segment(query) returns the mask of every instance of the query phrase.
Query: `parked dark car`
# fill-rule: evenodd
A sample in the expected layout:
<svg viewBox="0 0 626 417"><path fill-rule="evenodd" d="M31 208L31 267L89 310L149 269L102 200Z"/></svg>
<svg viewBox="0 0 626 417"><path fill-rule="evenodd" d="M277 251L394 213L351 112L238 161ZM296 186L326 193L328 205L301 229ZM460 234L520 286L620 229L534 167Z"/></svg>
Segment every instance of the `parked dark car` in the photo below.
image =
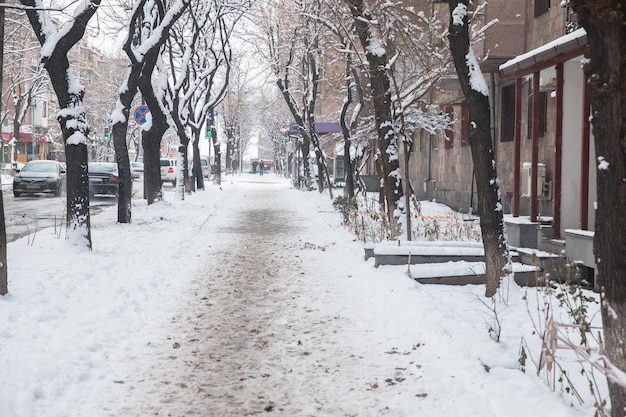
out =
<svg viewBox="0 0 626 417"><path fill-rule="evenodd" d="M90 196L99 195L107 195L118 196L118 176L119 178L118 168L116 163L96 162L90 162L88 165L89 189Z"/></svg>
<svg viewBox="0 0 626 417"><path fill-rule="evenodd" d="M60 196L65 183L65 167L60 163L53 160L33 160L24 165L14 178L13 183L13 193L16 198L27 193L31 194L40 193L51 193L56 196Z"/></svg>

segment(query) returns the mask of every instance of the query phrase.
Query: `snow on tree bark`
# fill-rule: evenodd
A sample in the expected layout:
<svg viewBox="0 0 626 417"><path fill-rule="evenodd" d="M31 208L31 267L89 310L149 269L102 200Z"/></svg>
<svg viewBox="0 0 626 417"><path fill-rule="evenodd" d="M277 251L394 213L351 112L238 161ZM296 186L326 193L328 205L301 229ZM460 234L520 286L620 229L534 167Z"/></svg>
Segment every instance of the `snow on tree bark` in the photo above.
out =
<svg viewBox="0 0 626 417"><path fill-rule="evenodd" d="M386 213L392 239L400 233L398 220L401 213L403 190L399 166L398 149L398 138L394 128L391 94L391 86L389 70L389 61L369 8L363 0L345 0L350 9L361 45L364 50L368 64L373 103L377 129L379 156L379 163L383 193L384 193Z"/></svg>
<svg viewBox="0 0 626 417"><path fill-rule="evenodd" d="M141 93L150 111L150 120L142 126L142 144L144 151L144 170L145 196L149 205L162 200L162 187L160 171L160 148L162 137L169 127L167 120L167 115L164 107L165 85L160 81L156 86L152 83L154 71L159 65L159 69L164 70L161 60L162 48L170 33L172 27L185 11L189 5L190 0L180 0L167 4L161 0L150 2L140 0L135 6L133 19L136 28L141 36L136 37L137 44L125 50L131 61L131 65L140 68L140 72L137 87ZM165 74L161 71L161 80ZM144 12L143 7L149 8Z"/></svg>
<svg viewBox="0 0 626 417"><path fill-rule="evenodd" d="M73 19L64 26L62 31L58 29L39 0L21 0L22 5L27 6L26 11L29 20L42 47L41 59L49 75L58 100L60 109L57 116L64 140L67 170L67 240L79 246L92 247L90 224L89 201L89 185L87 173L88 159L86 139L89 133L83 105L84 87L75 82L67 54L83 37L89 21L96 12L100 4L100 0L84 1L75 12Z"/></svg>
<svg viewBox="0 0 626 417"><path fill-rule="evenodd" d="M486 281L486 296L490 297L495 295L500 285L500 280L512 273L510 256L504 226L499 183L496 170L491 136L490 107L486 87L478 64L470 47L467 10L467 0L449 0L450 22L448 38L459 81L468 104L469 116L469 139L478 194L478 211L485 253Z"/></svg>

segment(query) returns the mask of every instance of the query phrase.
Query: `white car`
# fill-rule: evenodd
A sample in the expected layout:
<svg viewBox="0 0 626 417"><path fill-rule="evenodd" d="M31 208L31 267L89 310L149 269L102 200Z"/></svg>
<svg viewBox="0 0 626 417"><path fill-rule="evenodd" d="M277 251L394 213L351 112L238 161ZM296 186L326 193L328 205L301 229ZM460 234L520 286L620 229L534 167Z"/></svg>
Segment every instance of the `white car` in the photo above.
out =
<svg viewBox="0 0 626 417"><path fill-rule="evenodd" d="M209 158L207 157L200 157L201 166L202 172L202 176L206 178L210 177L209 176L210 170Z"/></svg>
<svg viewBox="0 0 626 417"><path fill-rule="evenodd" d="M144 166L142 162L131 162L130 164L131 176L133 179L137 179L143 176L144 170Z"/></svg>
<svg viewBox="0 0 626 417"><path fill-rule="evenodd" d="M176 160L171 158L160 158L160 164L161 182L171 182L175 187L176 183Z"/></svg>

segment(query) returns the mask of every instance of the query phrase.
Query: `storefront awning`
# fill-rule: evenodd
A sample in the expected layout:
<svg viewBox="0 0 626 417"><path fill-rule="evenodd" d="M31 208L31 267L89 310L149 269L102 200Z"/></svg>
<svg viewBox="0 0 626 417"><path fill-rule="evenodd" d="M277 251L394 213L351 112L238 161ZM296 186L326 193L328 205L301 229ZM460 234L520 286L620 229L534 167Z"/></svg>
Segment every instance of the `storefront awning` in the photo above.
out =
<svg viewBox="0 0 626 417"><path fill-rule="evenodd" d="M33 143L33 134L29 132L21 132L19 137L18 142L23 143ZM36 136L36 143L52 143L52 138L50 134L46 132ZM6 142L10 141L13 137L13 134L8 132L2 132L2 139Z"/></svg>
<svg viewBox="0 0 626 417"><path fill-rule="evenodd" d="M316 122L315 125L315 130L318 135L326 134L331 133L341 133L341 127L339 123L321 122ZM299 135L300 133L298 126L292 122L289 127L289 135Z"/></svg>

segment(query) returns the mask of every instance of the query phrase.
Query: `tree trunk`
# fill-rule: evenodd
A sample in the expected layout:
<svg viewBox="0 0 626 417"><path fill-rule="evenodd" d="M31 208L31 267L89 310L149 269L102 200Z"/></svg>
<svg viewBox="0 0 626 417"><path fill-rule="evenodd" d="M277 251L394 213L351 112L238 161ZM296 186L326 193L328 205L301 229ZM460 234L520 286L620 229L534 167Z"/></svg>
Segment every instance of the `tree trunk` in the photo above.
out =
<svg viewBox="0 0 626 417"><path fill-rule="evenodd" d="M122 117L114 117L111 131L115 152L116 160L120 174L118 197L118 217L117 221L120 223L130 223L132 218L132 177L130 173L130 163L126 139L130 114L130 109L137 92L137 87L139 75L139 68L136 66L132 66L128 74L126 81L127 88L120 92L116 106Z"/></svg>
<svg viewBox="0 0 626 417"><path fill-rule="evenodd" d="M217 140L217 138L215 134L213 137L214 156L215 166L216 164L215 179L217 185L221 187L221 176L222 172L221 167L221 149L220 144Z"/></svg>
<svg viewBox="0 0 626 417"><path fill-rule="evenodd" d="M192 174L195 179L195 190L204 190L204 180L202 172L202 168L200 160L201 155L200 154L199 144L200 136L200 132L198 129L197 131L192 128L192 133L193 165L193 170ZM211 171L211 167L209 166L209 176Z"/></svg>
<svg viewBox="0 0 626 417"><path fill-rule="evenodd" d="M149 205L163 200L162 184L160 170L160 159L161 155L160 144L160 140L154 139L154 131L152 137L145 132L142 134L142 145L144 153L144 171L145 197Z"/></svg>
<svg viewBox="0 0 626 417"><path fill-rule="evenodd" d="M55 48L41 60L48 73L59 104L59 114L57 118L61 127L65 148L67 171L67 238L75 244L84 245L91 249L92 245L90 229L89 186L87 171L88 157L86 142L89 132L83 105L84 88L77 88L68 58L69 50L81 40L90 19L98 9L101 0L92 0L83 4L84 8L75 14L74 18L62 32L50 31L50 27L44 27L44 20L50 25L46 12L35 8L39 4L34 0L21 0L22 4L29 7L26 12L34 32L42 46L51 43Z"/></svg>
<svg viewBox="0 0 626 417"><path fill-rule="evenodd" d="M405 219L406 239L410 242L412 239L412 227L411 218L412 214L411 207L411 198L413 194L411 185L409 180L410 176L410 163L411 147L411 143L405 138L403 145L404 147L404 167L405 173L404 175L407 180L405 187L405 209L406 215Z"/></svg>
<svg viewBox="0 0 626 417"><path fill-rule="evenodd" d="M354 162L351 158L351 141L349 137L347 139L344 135L344 170L345 176L344 197L354 197L355 193L354 185L355 181L354 170Z"/></svg>
<svg viewBox="0 0 626 417"><path fill-rule="evenodd" d="M149 51L145 56L138 83L138 87L150 111L151 120L148 129L143 131L142 138L142 143L144 151L144 173L145 189L147 204L150 205L163 199L163 194L160 170L161 144L163 137L169 126L167 120L167 116L163 110L162 101L158 98L164 94L158 95L152 83L152 78L156 64L159 58L160 51L157 47Z"/></svg>
<svg viewBox="0 0 626 417"><path fill-rule="evenodd" d="M467 0L448 0L451 14L448 38L457 73L469 109L469 138L478 195L478 211L485 254L486 282L486 297L494 296L499 288L501 278L511 273L511 267L508 246L505 233L499 184L496 172L491 134L490 108L487 89L476 59L472 60L473 54L470 48L467 12ZM473 71L472 80L470 80L470 71ZM458 21L462 16L462 22Z"/></svg>
<svg viewBox="0 0 626 417"><path fill-rule="evenodd" d="M394 123L392 113L391 88L388 57L381 38L372 16L364 0L345 0L350 8L358 36L362 47L366 52L366 57L368 64L373 103L376 121L378 141L380 152L382 175L387 219L390 227L390 238L394 238L400 233L398 219L394 213L403 195L402 179L399 165L398 144L398 138L394 128Z"/></svg>
<svg viewBox="0 0 626 417"><path fill-rule="evenodd" d="M307 190L312 190L312 184L311 171L309 159L310 151L310 141L307 135L303 135L302 140L301 149L302 157L303 171L305 186Z"/></svg>
<svg viewBox="0 0 626 417"><path fill-rule="evenodd" d="M592 124L597 160L597 202L594 244L594 255L597 260L598 280L603 298L601 307L606 355L615 366L626 372L626 278L626 220L623 209L626 205L626 118L624 114L626 110L626 39L626 1L592 1L572 0L571 4L587 34L589 45L586 55L588 59L583 67L586 77L592 109ZM612 417L626 417L626 388L609 379Z"/></svg>
<svg viewBox="0 0 626 417"><path fill-rule="evenodd" d="M178 147L177 162L177 168L176 194L179 199L184 200L185 196L185 193L191 192L191 185L190 187L191 180L189 174L189 167L188 148L189 138L185 136L182 138L179 134L179 139L181 142Z"/></svg>
<svg viewBox="0 0 626 417"><path fill-rule="evenodd" d="M68 235L68 239L78 244L82 244L82 238L86 239L86 245L91 248L90 220L89 209L89 185L87 165L88 155L87 147L85 143L79 144L69 144L65 143L66 167L67 171L66 176L67 193L66 208L68 215L67 223Z"/></svg>
<svg viewBox="0 0 626 417"><path fill-rule="evenodd" d="M132 216L132 189L133 183L130 168L130 162L126 138L128 123L129 109L124 107L123 112L125 116L125 121L115 123L112 127L112 132L116 161L118 165L119 176L118 185L118 212L117 221L120 223L130 223Z"/></svg>
<svg viewBox="0 0 626 417"><path fill-rule="evenodd" d="M234 144L232 141L232 137L227 137L226 147L226 151L225 160L226 170L231 172L232 175L232 162L233 158L232 158L234 151Z"/></svg>

